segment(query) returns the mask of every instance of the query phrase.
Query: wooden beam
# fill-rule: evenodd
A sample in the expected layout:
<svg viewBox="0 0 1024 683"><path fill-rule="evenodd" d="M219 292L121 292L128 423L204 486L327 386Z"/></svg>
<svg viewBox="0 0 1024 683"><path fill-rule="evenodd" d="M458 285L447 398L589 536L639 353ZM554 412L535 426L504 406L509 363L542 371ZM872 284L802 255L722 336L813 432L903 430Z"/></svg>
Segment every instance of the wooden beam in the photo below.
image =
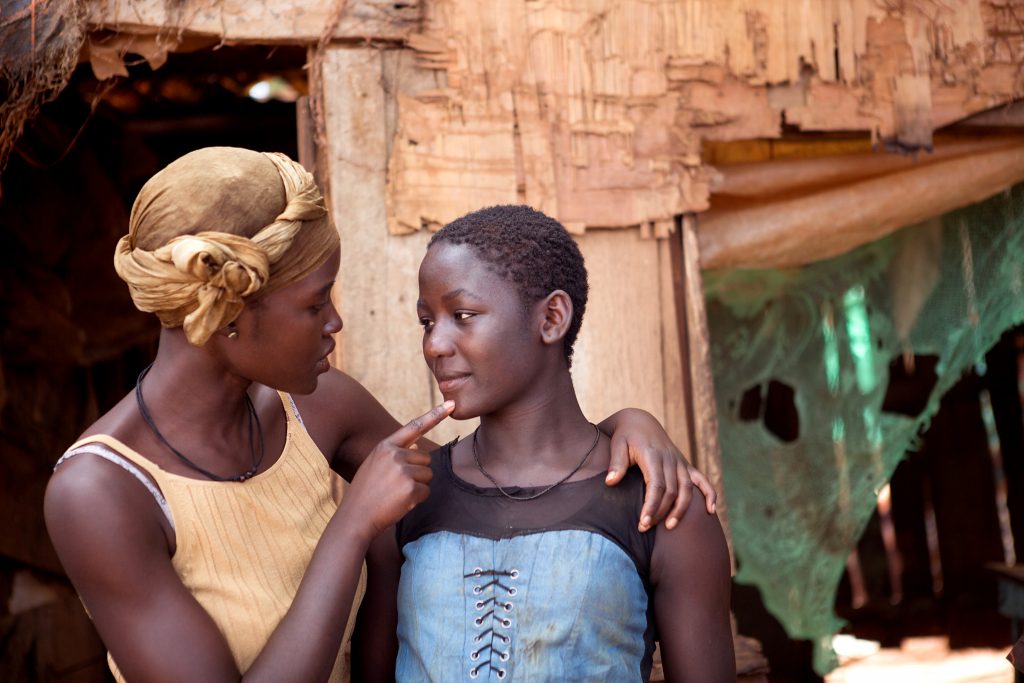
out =
<svg viewBox="0 0 1024 683"><path fill-rule="evenodd" d="M699 233L701 264L704 268L740 268L791 267L833 257L880 238L902 227L975 203L1024 180L1024 147L1023 143L950 159L797 197L761 203L756 206L727 211L711 210L701 218Z"/></svg>
<svg viewBox="0 0 1024 683"><path fill-rule="evenodd" d="M302 2L298 0L255 0L248 2L225 2L221 0L186 0L171 2L163 0L117 0L92 3L88 23L90 30L112 29L122 33L159 34L165 42L173 45L183 35L215 36L226 43L276 43L309 44L317 42L336 8L341 4L342 17L333 36L334 40L363 40L402 41L419 26L423 9L423 0L335 0L331 2Z"/></svg>
<svg viewBox="0 0 1024 683"><path fill-rule="evenodd" d="M718 166L719 177L711 186L712 197L711 206L715 208L715 198L724 195L735 197L770 199L785 194L805 193L808 188L826 187L909 169L920 168L931 163L985 152L1021 143L1023 137L1019 136L980 137L937 142L933 152L914 155L904 155L876 152L778 159Z"/></svg>

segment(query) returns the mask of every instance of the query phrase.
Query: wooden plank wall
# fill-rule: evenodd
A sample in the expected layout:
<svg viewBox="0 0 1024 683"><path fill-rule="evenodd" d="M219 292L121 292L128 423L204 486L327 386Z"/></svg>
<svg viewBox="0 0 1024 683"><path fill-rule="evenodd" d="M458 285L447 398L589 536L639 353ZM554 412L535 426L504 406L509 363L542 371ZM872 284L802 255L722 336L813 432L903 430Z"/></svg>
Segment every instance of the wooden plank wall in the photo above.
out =
<svg viewBox="0 0 1024 683"><path fill-rule="evenodd" d="M423 361L415 309L417 268L431 233L426 230L396 236L387 229L386 168L394 93L421 86L436 74L416 67L413 51L347 47L330 47L324 65L324 96L327 115L329 198L342 238L343 248L337 295L345 325L336 360L373 393L401 420L410 419L441 399ZM626 405L645 408L667 423L680 444L688 442L683 419L681 379L667 243L642 237L639 230L590 231L579 240L591 277L591 299L581 337L577 344L573 373L585 413L595 421ZM436 441L471 432L474 425L449 421L432 434Z"/></svg>

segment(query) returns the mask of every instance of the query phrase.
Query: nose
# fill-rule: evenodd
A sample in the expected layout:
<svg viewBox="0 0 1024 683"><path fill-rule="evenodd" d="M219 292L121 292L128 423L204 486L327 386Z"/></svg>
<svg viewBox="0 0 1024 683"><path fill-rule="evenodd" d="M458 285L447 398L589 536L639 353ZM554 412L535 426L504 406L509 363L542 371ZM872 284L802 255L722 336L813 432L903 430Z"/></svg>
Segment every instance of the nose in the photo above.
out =
<svg viewBox="0 0 1024 683"><path fill-rule="evenodd" d="M327 336L334 334L341 331L343 327L343 322L333 302L329 307L330 311L324 326L324 335Z"/></svg>
<svg viewBox="0 0 1024 683"><path fill-rule="evenodd" d="M452 341L451 336L446 330L445 326L436 323L432 329L424 333L423 344L423 350L425 358L430 359L452 356L454 348Z"/></svg>

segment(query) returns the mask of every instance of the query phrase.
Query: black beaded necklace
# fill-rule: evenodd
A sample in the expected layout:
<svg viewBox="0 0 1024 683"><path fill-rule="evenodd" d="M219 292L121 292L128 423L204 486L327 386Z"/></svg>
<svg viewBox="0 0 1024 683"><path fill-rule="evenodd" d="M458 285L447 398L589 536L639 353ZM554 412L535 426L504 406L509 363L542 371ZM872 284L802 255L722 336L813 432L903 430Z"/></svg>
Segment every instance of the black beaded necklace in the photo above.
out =
<svg viewBox="0 0 1024 683"><path fill-rule="evenodd" d="M505 490L483 466L478 453L477 436L479 429L474 430L472 442L472 450L475 463L478 469L496 488L504 497L514 500L527 501L538 498L564 483L581 469L600 441L601 433L597 426L592 424L596 432L595 441L574 468L561 479L533 494L527 495L515 495Z"/></svg>
<svg viewBox="0 0 1024 683"><path fill-rule="evenodd" d="M152 363L142 370L137 379L135 391L139 411L144 420L158 440L185 464L194 470L215 481L232 482L242 482L254 476L257 472L264 456L264 443L263 434L258 415L250 398L246 392L245 398L248 414L249 439L252 462L252 467L242 474L232 477L224 477L213 473L197 465L170 444L157 427L144 401L142 391L142 382L152 367Z"/></svg>

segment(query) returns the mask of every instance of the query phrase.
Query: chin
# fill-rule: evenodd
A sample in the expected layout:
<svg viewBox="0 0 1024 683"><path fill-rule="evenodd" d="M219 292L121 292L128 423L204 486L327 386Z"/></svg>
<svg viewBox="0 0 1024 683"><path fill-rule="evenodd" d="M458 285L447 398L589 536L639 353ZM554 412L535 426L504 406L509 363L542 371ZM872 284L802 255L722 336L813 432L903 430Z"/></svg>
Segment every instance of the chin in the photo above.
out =
<svg viewBox="0 0 1024 683"><path fill-rule="evenodd" d="M449 417L456 420L468 420L479 417L485 412L469 403L462 403L457 399L453 397L445 397L445 400L455 400L455 409Z"/></svg>
<svg viewBox="0 0 1024 683"><path fill-rule="evenodd" d="M479 417L479 413L471 411L464 411L459 409L457 404L455 409L450 416L451 419L458 420L469 420L474 418Z"/></svg>
<svg viewBox="0 0 1024 683"><path fill-rule="evenodd" d="M308 395L314 393L318 386L319 382L319 375L316 375L300 383L296 381L296 386L288 390L286 393L300 395Z"/></svg>

